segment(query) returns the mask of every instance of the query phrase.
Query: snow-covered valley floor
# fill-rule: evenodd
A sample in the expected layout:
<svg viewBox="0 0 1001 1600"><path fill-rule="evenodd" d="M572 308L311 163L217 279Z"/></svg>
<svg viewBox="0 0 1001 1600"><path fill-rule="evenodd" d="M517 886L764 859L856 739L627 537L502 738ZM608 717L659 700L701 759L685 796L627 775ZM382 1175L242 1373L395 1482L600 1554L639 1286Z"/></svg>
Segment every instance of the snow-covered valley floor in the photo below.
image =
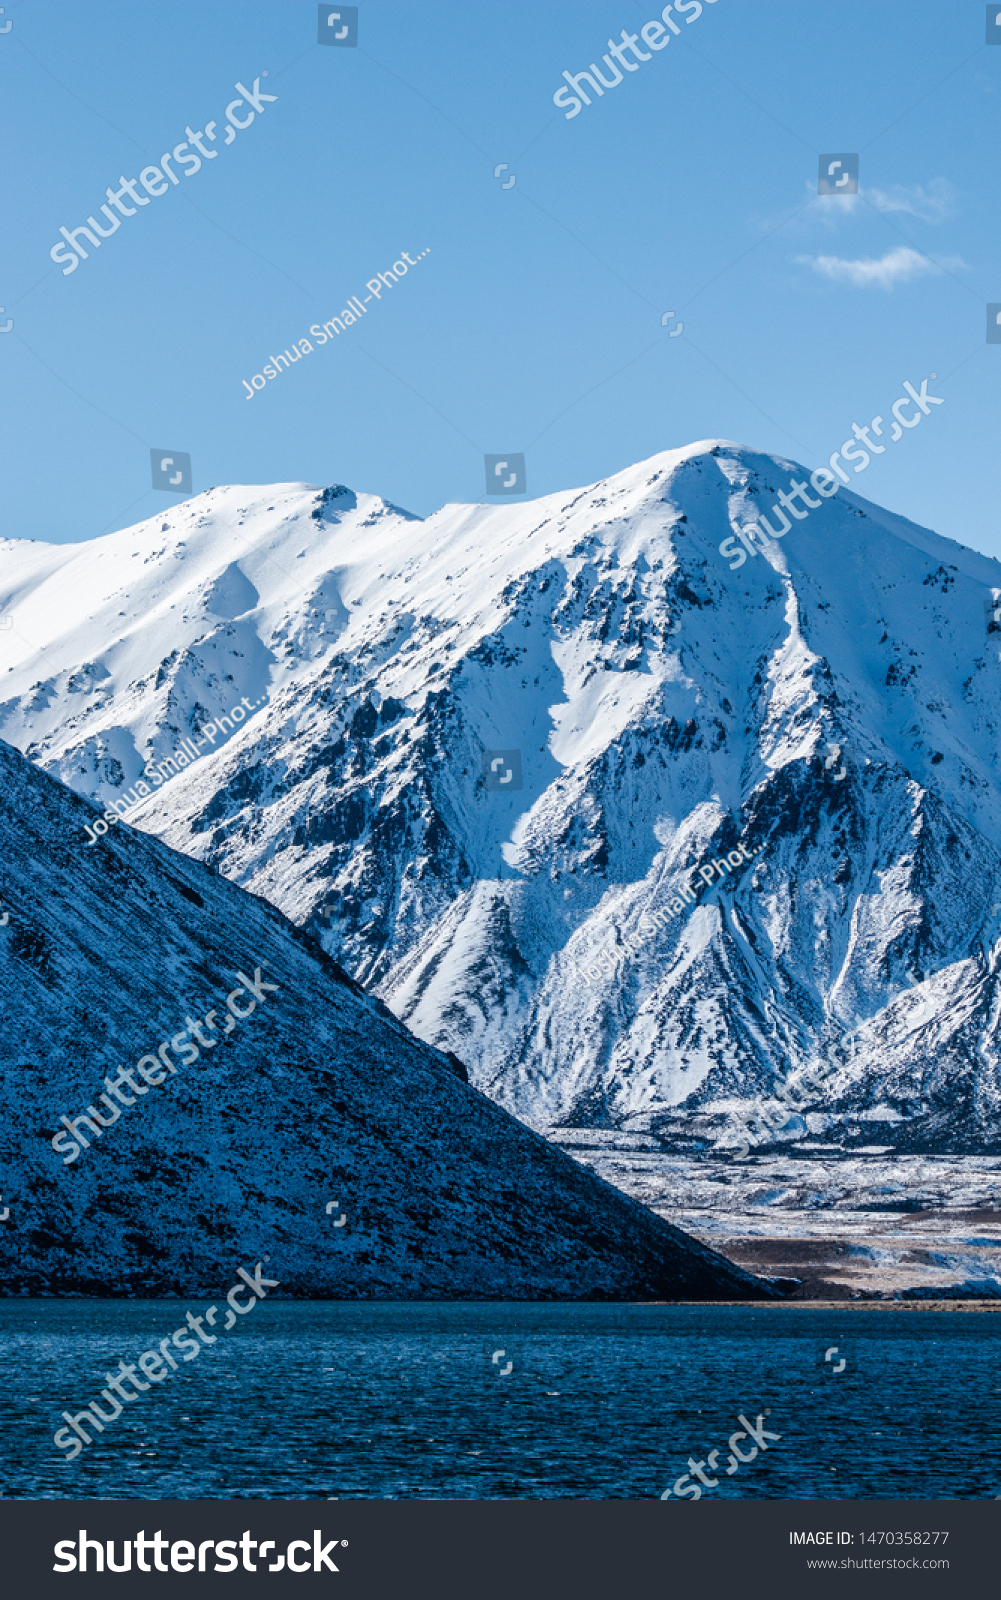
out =
<svg viewBox="0 0 1001 1600"><path fill-rule="evenodd" d="M663 1152L651 1136L601 1130L553 1128L546 1135L606 1179L740 1265L755 1272L802 1279L801 1295L835 1299L860 1294L894 1295L908 1289L954 1291L957 1285L990 1285L986 1292L1001 1293L1001 1170L994 1156L908 1155L874 1144L838 1156L829 1148L802 1143L739 1163L724 1157Z"/></svg>

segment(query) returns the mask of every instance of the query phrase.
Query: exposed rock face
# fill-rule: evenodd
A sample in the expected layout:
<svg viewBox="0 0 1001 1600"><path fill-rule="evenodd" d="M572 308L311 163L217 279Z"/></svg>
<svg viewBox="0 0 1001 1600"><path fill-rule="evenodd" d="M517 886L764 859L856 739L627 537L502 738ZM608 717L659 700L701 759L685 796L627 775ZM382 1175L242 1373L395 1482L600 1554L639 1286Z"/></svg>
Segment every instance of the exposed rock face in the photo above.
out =
<svg viewBox="0 0 1001 1600"><path fill-rule="evenodd" d="M462 1064L420 1041L275 908L153 839L118 825L88 846L83 825L98 820L94 809L4 744L0 744L0 859L3 863L0 974L3 995L0 1181L8 1215L0 1230L2 1291L8 1294L216 1294L237 1268L263 1259L281 1294L325 1297L444 1298L755 1298L771 1290L598 1179L463 1081ZM100 1120L77 1121L92 1105Z"/></svg>

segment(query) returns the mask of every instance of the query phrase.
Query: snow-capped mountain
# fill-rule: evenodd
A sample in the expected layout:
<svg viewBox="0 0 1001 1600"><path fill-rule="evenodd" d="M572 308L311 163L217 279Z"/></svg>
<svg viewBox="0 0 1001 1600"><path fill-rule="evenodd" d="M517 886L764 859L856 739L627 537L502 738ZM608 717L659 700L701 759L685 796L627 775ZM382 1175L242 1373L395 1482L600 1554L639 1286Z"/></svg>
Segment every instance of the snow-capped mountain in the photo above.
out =
<svg viewBox="0 0 1001 1600"><path fill-rule="evenodd" d="M128 819L276 904L424 1039L458 1053L476 1085L531 1124L622 1128L683 1149L737 1141L729 1114L854 1030L858 1040L805 1120L813 1139L838 1145L867 1117L886 1148L998 1148L997 958L1001 949L1000 632L989 633L983 605L1001 585L1001 565L839 489L734 569L742 531L806 470L721 440L662 453L588 488L512 505L448 505L423 522L369 495L303 485L214 489L134 528L82 545L0 547L0 607L14 618L1 640L0 735L102 807L136 789L147 761L175 760ZM244 718L215 727L238 704Z"/></svg>
<svg viewBox="0 0 1001 1600"><path fill-rule="evenodd" d="M0 858L3 864L0 969L3 1003L0 1088L0 1293L218 1294L239 1267L263 1261L280 1294L343 1298L767 1298L775 1292L598 1179L463 1081L462 1066L420 1041L274 908L143 834L119 828L98 847L74 848L91 807L0 742Z"/></svg>

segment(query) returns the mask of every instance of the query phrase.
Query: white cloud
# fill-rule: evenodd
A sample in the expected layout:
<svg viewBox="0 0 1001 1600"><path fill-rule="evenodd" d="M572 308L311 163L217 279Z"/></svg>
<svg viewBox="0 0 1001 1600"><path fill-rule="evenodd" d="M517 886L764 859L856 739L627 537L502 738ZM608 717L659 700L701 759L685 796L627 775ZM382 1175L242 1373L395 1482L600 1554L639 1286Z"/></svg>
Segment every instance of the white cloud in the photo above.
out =
<svg viewBox="0 0 1001 1600"><path fill-rule="evenodd" d="M884 213L906 213L926 222L935 224L957 214L959 210L959 192L946 178L935 178L926 185L892 185L885 188L861 188L856 194L817 196L815 180L804 180L804 197L819 198L819 203L808 212L810 223L829 229L836 229L844 219L866 214L870 207Z"/></svg>
<svg viewBox="0 0 1001 1600"><path fill-rule="evenodd" d="M956 201L957 192L946 178L932 179L925 189L919 184L908 186L895 185L885 190L873 188L865 191L866 198L879 210L889 212L905 212L927 222L937 223L955 214L958 208Z"/></svg>
<svg viewBox="0 0 1001 1600"><path fill-rule="evenodd" d="M941 266L912 248L901 246L878 258L847 259L829 255L796 257L797 263L811 266L816 272L832 281L862 288L877 287L887 289L923 276L935 275L944 270L962 269L966 264L957 258L943 258Z"/></svg>

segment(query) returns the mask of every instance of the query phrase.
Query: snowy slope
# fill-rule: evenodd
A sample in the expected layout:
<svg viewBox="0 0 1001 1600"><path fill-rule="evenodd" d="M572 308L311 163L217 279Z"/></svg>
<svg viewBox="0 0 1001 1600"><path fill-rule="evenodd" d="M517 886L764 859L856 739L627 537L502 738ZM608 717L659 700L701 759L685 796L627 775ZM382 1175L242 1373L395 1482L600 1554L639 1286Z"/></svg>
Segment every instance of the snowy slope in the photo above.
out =
<svg viewBox="0 0 1001 1600"><path fill-rule="evenodd" d="M536 1127L584 1123L648 1132L687 1149L729 1137L728 1111L769 1090L776 1072L812 1059L860 1019L859 1047L827 1089L810 1134L837 1144L849 1113L878 1121L881 1142L903 1148L998 1148L997 957L1001 932L1000 633L988 637L982 603L1001 582L999 565L842 490L735 572L717 547L803 469L720 440L660 454L591 487L517 505L447 506L422 523L370 496L298 485L214 490L151 522L81 547L3 546L0 585L16 630L0 636L7 661L0 734L77 789L106 803L138 780L144 760L166 755L246 696L246 721L176 774L132 815L139 826L218 868L321 936L326 948L423 1038L457 1052L480 1087ZM696 868L743 846L755 857L725 893L712 887L652 933L648 913L667 912ZM493 793L483 782L483 752L520 751L523 788Z"/></svg>
<svg viewBox="0 0 1001 1600"><path fill-rule="evenodd" d="M239 1267L265 1260L279 1294L389 1298L761 1298L770 1290L597 1178L461 1081L455 1066L417 1039L273 908L153 840L122 829L81 857L71 845L92 808L0 743L0 857L3 863L0 976L3 998L0 1175L4 1203L0 1236L0 1293L217 1294ZM105 1125L77 1118L92 1106Z"/></svg>

